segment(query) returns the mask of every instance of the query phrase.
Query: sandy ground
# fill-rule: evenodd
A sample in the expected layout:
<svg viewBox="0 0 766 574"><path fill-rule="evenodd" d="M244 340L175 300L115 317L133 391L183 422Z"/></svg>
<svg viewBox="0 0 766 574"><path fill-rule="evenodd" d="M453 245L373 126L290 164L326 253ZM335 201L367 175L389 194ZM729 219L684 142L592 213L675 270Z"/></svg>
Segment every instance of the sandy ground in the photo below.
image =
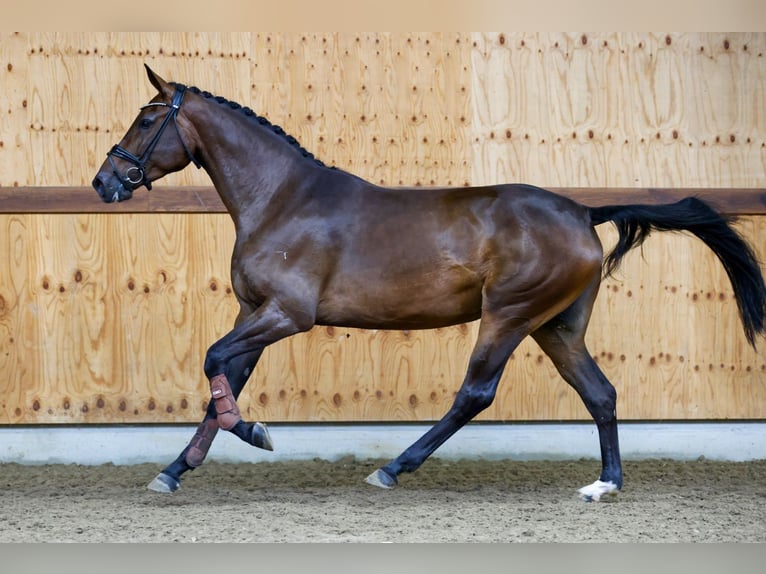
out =
<svg viewBox="0 0 766 574"><path fill-rule="evenodd" d="M584 503L577 497L576 489L596 479L600 465L594 460L551 462L487 461L450 461L430 458L416 473L400 476L400 487L387 492L363 483L365 477L385 461L347 459L334 462L320 461L238 464L207 463L186 476L179 492L163 495L146 490L146 484L162 469L155 465L117 466L41 465L1 464L0 542L545 542L654 542L766 542L766 461L727 463L704 461L682 462L662 460L626 462L624 491L610 502Z"/></svg>

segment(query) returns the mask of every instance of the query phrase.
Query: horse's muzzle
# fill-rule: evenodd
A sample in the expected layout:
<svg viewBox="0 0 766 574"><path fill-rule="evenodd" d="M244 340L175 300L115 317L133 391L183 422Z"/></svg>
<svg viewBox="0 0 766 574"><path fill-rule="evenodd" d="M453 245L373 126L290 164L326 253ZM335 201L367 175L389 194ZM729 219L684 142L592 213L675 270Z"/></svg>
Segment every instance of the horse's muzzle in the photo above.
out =
<svg viewBox="0 0 766 574"><path fill-rule="evenodd" d="M92 183L93 187L105 203L119 202L128 200L132 198L132 190L127 189L120 183L110 185L97 176Z"/></svg>

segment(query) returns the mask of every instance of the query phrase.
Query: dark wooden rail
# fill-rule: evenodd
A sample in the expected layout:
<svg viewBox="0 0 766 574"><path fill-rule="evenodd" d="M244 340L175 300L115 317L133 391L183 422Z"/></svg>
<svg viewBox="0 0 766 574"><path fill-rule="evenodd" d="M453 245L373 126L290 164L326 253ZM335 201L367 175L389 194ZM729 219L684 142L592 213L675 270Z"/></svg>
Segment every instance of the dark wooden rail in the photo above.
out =
<svg viewBox="0 0 766 574"><path fill-rule="evenodd" d="M0 213L191 213L226 213L225 208L213 187L166 187L156 186L150 193L143 189L136 191L132 200L121 203L104 204L91 187L0 187ZM572 198L582 203L593 206L610 204L645 203L654 204L671 202L693 195L710 202L721 212L731 215L766 215L766 189L762 188L551 188L550 190Z"/></svg>

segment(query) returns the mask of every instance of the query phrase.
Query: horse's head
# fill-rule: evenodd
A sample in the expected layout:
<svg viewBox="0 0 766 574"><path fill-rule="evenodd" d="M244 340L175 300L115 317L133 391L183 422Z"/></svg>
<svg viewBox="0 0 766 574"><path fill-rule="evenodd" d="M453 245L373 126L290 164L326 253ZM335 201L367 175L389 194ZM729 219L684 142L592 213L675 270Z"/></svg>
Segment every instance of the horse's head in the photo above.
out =
<svg viewBox="0 0 766 574"><path fill-rule="evenodd" d="M123 201L131 198L133 190L144 185L151 190L151 183L169 173L180 170L191 162L199 165L193 154L195 139L194 131L189 121L184 119L180 111L186 92L186 86L168 83L152 71L149 67L145 66L150 82L158 91L158 95L147 104L142 106L138 115L119 144L112 147L93 181L93 186L104 202Z"/></svg>

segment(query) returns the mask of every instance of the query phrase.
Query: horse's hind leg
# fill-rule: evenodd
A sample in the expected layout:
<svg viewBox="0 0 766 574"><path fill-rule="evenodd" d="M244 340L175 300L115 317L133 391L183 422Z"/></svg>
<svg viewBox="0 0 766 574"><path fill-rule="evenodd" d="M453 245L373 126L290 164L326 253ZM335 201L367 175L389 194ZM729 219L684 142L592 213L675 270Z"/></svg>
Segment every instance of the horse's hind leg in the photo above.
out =
<svg viewBox="0 0 766 574"><path fill-rule="evenodd" d="M569 308L534 332L532 336L551 359L561 375L578 393L596 423L599 436L602 464L601 474L596 482L578 490L585 501L598 501L604 494L616 494L622 487L623 479L618 437L616 410L616 391L590 355L584 343L584 336L598 285L594 284Z"/></svg>
<svg viewBox="0 0 766 574"><path fill-rule="evenodd" d="M467 374L448 413L427 432L393 461L369 475L366 480L369 484L383 488L393 488L397 483L397 476L403 472L413 472L441 445L475 416L490 405L494 399L497 387L507 361L513 351L519 343L529 332L525 321L518 321L518 326L485 314L482 319L476 344L472 353Z"/></svg>
<svg viewBox="0 0 766 574"><path fill-rule="evenodd" d="M149 483L148 488L156 492L168 493L176 491L180 486L181 477L184 473L194 469L202 464L210 448L219 428L215 406L215 402L212 398L208 405L207 412L204 418L197 428L191 440L176 459L161 472ZM231 361L227 369L226 375L231 387L234 400L239 396L263 351L256 351L242 355ZM255 423L254 431L259 433L262 448L272 450L272 444L266 427L259 423Z"/></svg>

